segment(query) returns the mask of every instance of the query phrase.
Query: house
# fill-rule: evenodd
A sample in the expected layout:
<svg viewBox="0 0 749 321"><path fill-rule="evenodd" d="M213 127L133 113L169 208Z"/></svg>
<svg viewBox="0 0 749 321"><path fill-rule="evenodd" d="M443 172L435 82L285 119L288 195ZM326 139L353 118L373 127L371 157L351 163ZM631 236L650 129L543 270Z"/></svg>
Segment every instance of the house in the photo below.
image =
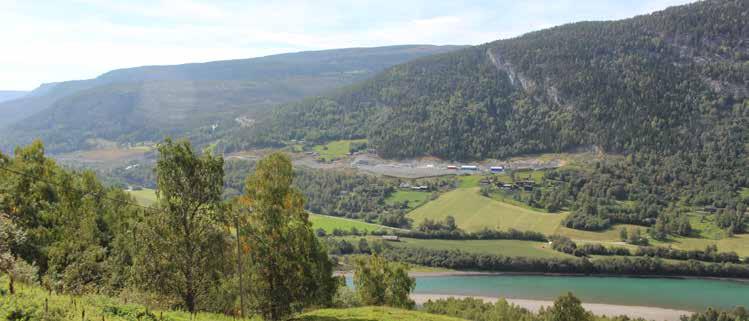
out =
<svg viewBox="0 0 749 321"><path fill-rule="evenodd" d="M504 167L502 166L493 166L489 168L492 173L499 173L504 172Z"/></svg>
<svg viewBox="0 0 749 321"><path fill-rule="evenodd" d="M474 171L478 170L478 167L474 165L463 165L459 168L462 170L470 171Z"/></svg>
<svg viewBox="0 0 749 321"><path fill-rule="evenodd" d="M420 191L424 190L428 190L429 188L429 187L425 185L420 185L422 186L412 186L411 189L414 190Z"/></svg>
<svg viewBox="0 0 749 321"><path fill-rule="evenodd" d="M388 241L397 242L399 241L399 237L396 235L383 235L382 238L383 240Z"/></svg>

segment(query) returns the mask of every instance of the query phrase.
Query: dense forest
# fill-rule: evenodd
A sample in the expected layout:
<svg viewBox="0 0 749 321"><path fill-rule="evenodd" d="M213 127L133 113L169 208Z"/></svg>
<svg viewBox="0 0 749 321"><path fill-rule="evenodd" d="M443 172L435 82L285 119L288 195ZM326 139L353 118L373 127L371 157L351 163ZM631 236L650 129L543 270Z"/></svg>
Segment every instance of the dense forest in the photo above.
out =
<svg viewBox="0 0 749 321"><path fill-rule="evenodd" d="M393 67L370 80L341 90L336 94L309 99L279 108L270 119L258 128L256 143L301 139L316 141L366 137L383 157L408 157L428 154L451 159L499 158L520 153L555 151L578 145L597 145L610 152L650 151L665 154L702 149L705 144L728 135L744 141L746 118L749 57L746 40L749 35L749 25L744 16L749 8L745 1L718 0L700 2L616 22L581 22L530 33L517 38L502 40L449 53L428 57Z"/></svg>
<svg viewBox="0 0 749 321"><path fill-rule="evenodd" d="M257 118L275 106L319 94L363 80L390 66L432 54L448 52L462 47L457 46L403 45L382 47L339 49L282 54L256 58L176 65L150 66L113 70L92 79L45 84L22 98L0 103L0 149L8 153L14 146L29 144L35 138L43 139L49 152L56 153L98 148L104 143L125 145L149 141L156 142L169 135L187 136L196 144L209 144L220 137L243 135L244 127L251 127Z"/></svg>

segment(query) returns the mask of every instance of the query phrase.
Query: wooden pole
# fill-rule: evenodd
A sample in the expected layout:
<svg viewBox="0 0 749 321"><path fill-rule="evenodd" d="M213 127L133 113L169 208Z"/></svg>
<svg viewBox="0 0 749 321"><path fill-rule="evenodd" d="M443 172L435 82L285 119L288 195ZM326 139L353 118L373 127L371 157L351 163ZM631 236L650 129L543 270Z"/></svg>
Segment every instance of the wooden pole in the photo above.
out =
<svg viewBox="0 0 749 321"><path fill-rule="evenodd" d="M240 237L240 230L239 217L235 215L235 231L237 247L237 262L239 278L240 313L240 317L244 320L244 310L245 306L244 301L243 275L242 266L242 255Z"/></svg>

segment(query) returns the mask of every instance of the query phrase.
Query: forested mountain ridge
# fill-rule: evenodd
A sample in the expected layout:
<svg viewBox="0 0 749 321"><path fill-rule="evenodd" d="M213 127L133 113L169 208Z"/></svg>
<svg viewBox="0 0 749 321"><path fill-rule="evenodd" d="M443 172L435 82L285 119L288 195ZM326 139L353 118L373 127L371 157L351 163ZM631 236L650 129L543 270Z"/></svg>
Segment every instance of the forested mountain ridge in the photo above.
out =
<svg viewBox="0 0 749 321"><path fill-rule="evenodd" d="M258 126L252 144L259 145L276 143L289 139L316 141L367 137L381 155L387 157L406 157L432 155L453 159L499 158L522 153L556 151L578 145L597 145L610 152L650 151L671 154L687 150L703 150L712 142L731 143L729 154L743 153L749 100L749 3L745 1L723 0L699 2L621 21L575 23L418 60L393 67L367 81L347 88L333 95L313 98L277 109L272 117ZM245 148L241 143L227 143L228 150Z"/></svg>
<svg viewBox="0 0 749 321"><path fill-rule="evenodd" d="M390 66L422 56L454 50L460 46L403 45L386 47L341 49L283 54L258 58L167 66L148 66L111 71L91 80L73 81L43 85L24 98L0 104L0 127L6 126L1 143L7 150L16 145L28 144L33 138L43 138L51 152L61 152L91 147L88 140L103 139L122 143L149 140L157 141L166 135L192 135L199 141L208 141L215 130L240 125L234 119L241 116L251 119L271 107L328 91L366 78Z"/></svg>

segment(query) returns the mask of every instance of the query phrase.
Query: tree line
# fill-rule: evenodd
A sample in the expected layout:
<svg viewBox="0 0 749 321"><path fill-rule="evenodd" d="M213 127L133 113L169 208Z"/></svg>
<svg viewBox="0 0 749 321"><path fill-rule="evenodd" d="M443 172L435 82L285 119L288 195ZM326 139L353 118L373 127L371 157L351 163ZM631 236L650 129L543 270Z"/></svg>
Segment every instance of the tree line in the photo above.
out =
<svg viewBox="0 0 749 321"><path fill-rule="evenodd" d="M591 260L584 258L544 258L510 257L498 255L472 253L456 250L439 250L420 248L395 247L385 252L385 256L392 260L427 266L463 270L511 272L562 273L585 274L663 276L684 276L749 278L749 266L745 264L723 263L705 263L694 260L679 262L668 262L659 258L645 257L607 257Z"/></svg>
<svg viewBox="0 0 749 321"><path fill-rule="evenodd" d="M648 257L686 261L693 260L705 262L724 263L732 263L736 264L749 263L742 261L736 252L719 252L716 245L710 245L706 246L705 250L681 250L668 247L639 246L633 251L628 248L613 246L608 247L597 243L588 243L579 245L567 237L557 235L551 237L552 243L552 248L557 251L579 257L600 256L625 256Z"/></svg>

